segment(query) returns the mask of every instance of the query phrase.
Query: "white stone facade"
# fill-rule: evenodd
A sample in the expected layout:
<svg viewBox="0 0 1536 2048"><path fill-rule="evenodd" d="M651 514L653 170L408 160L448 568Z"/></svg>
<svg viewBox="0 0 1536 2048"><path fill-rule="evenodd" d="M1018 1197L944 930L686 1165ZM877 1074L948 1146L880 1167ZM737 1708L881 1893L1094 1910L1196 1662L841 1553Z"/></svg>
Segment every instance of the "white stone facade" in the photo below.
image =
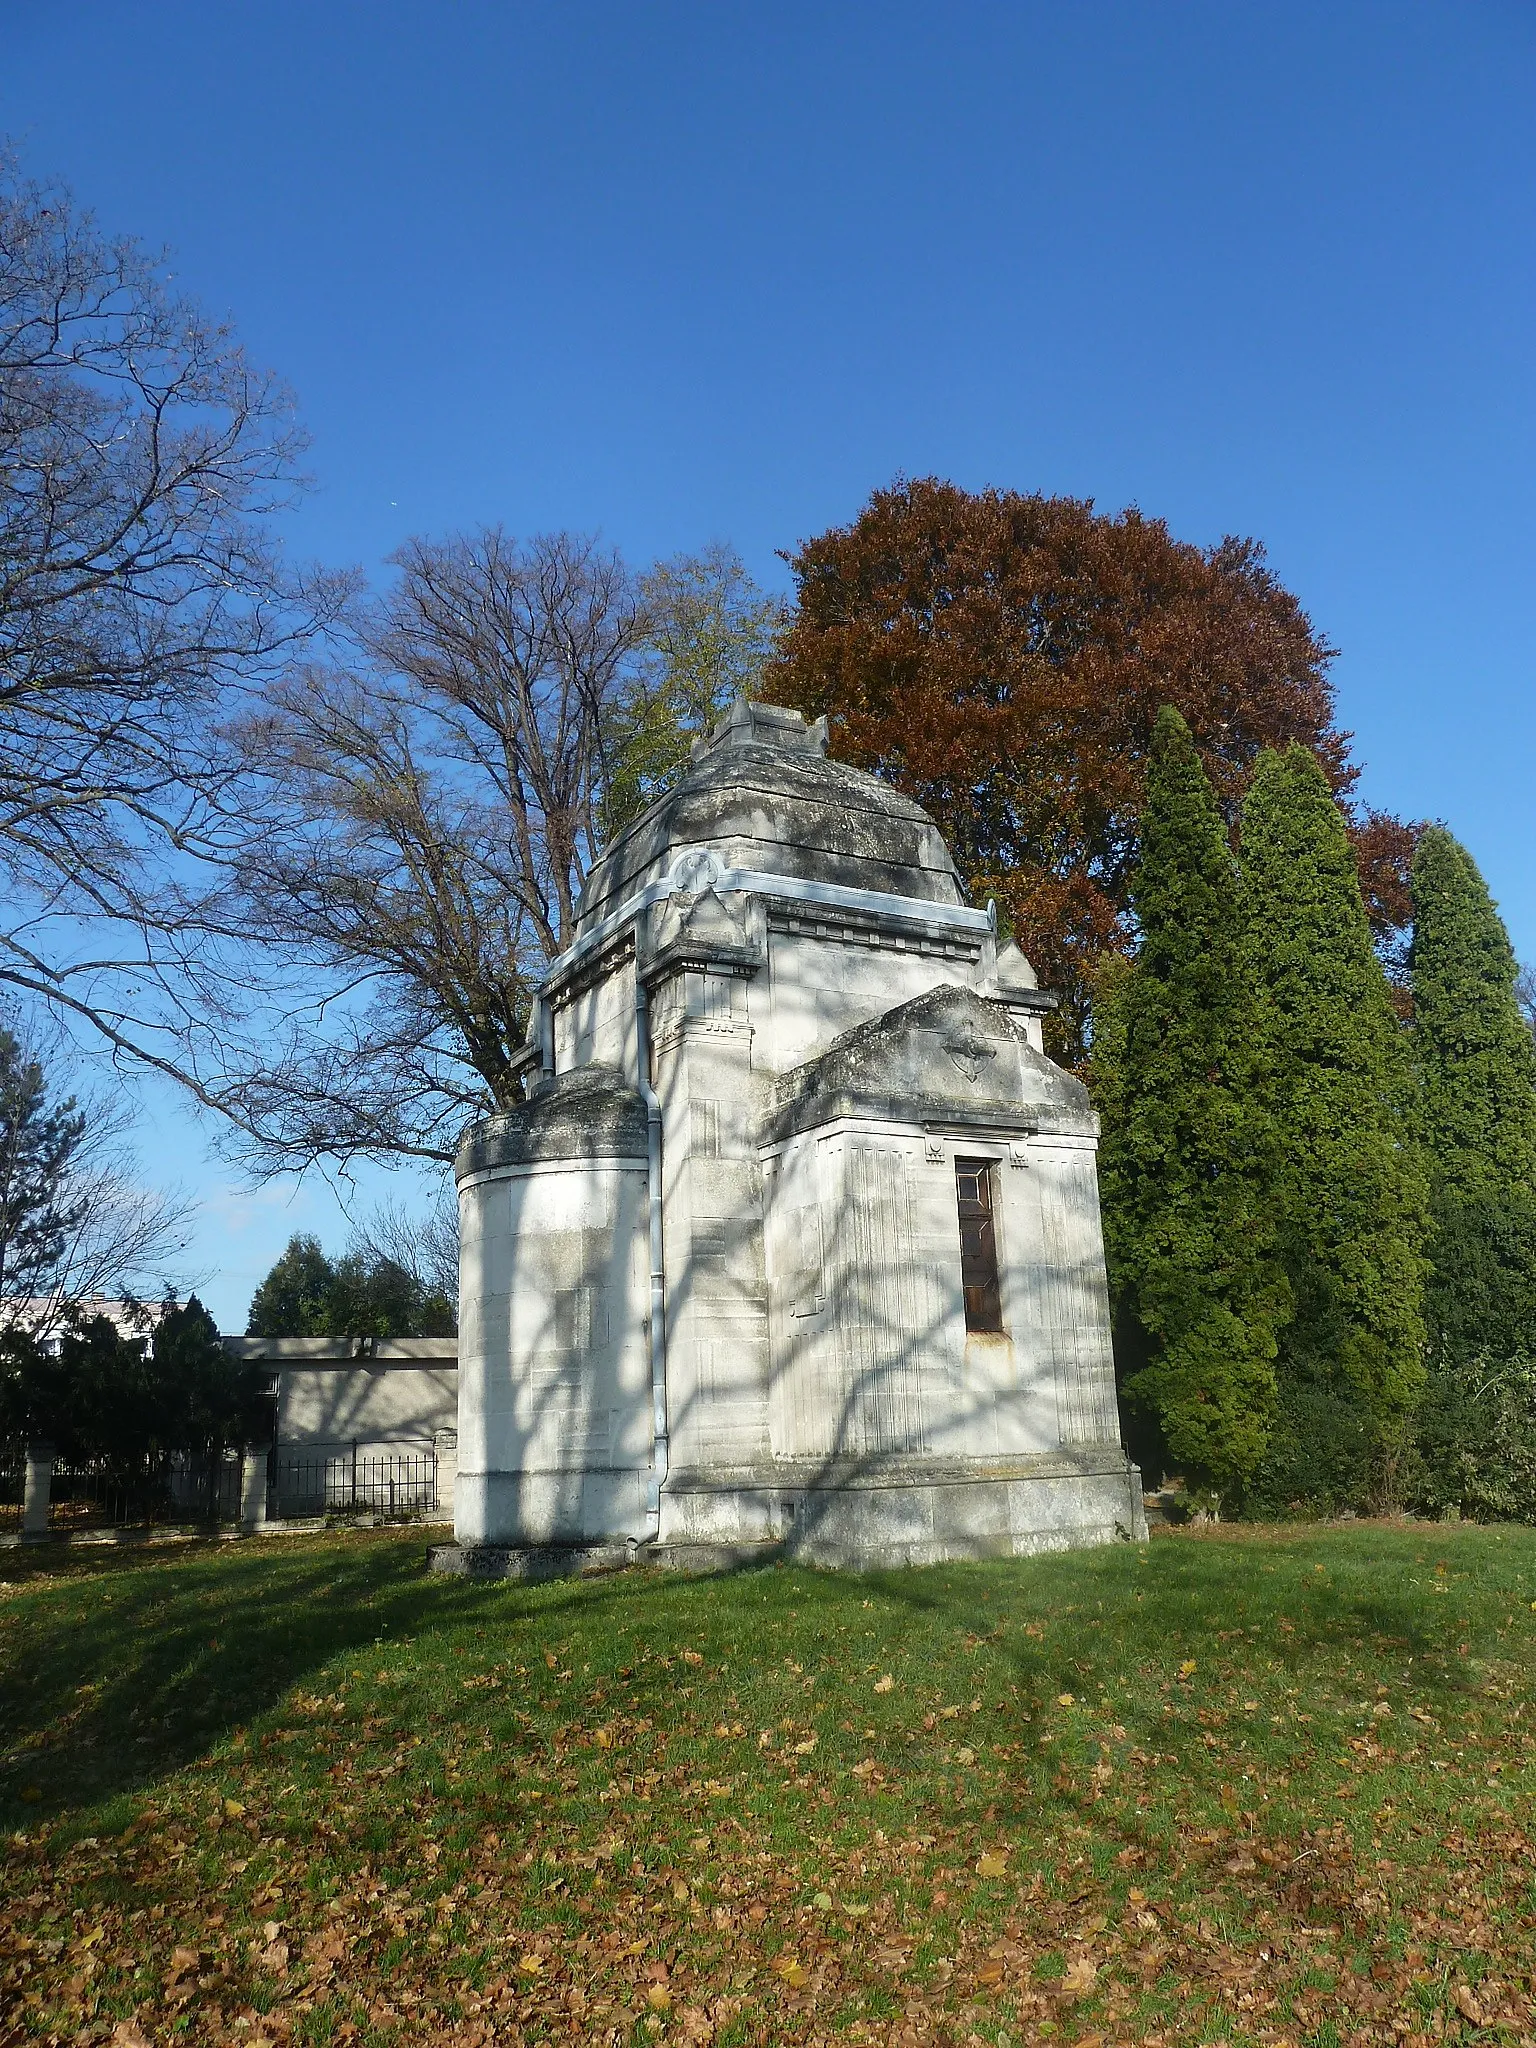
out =
<svg viewBox="0 0 1536 2048"><path fill-rule="evenodd" d="M678 1558L776 1545L819 1562L859 1565L1017 1552L1143 1534L1140 1484L1119 1443L1095 1167L1096 1126L1081 1085L1042 1056L1043 996L1027 963L962 896L944 841L921 809L874 779L824 758L825 731L775 707L741 705L698 749L684 782L616 843L587 881L576 941L545 978L529 1052L529 1103L469 1131L456 1162L462 1215L457 1538L467 1555L630 1540Z"/></svg>

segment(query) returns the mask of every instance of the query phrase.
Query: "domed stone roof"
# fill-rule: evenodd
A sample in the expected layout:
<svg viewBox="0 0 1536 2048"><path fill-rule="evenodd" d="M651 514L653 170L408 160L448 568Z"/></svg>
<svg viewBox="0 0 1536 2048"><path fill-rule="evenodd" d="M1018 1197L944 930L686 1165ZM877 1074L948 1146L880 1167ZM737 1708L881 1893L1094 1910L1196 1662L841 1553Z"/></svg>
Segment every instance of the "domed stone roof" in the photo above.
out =
<svg viewBox="0 0 1536 2048"><path fill-rule="evenodd" d="M592 869L580 897L577 938L649 882L664 877L681 851L708 847L725 865L949 905L965 902L954 864L938 828L919 805L874 777L825 757L825 721L808 727L798 711L742 701L695 747L693 760L679 784L622 834Z"/></svg>
<svg viewBox="0 0 1536 2048"><path fill-rule="evenodd" d="M614 1068L595 1062L536 1083L528 1100L509 1111L477 1120L466 1129L457 1150L453 1170L458 1181L494 1169L570 1159L645 1159L647 1152L647 1107L641 1095Z"/></svg>

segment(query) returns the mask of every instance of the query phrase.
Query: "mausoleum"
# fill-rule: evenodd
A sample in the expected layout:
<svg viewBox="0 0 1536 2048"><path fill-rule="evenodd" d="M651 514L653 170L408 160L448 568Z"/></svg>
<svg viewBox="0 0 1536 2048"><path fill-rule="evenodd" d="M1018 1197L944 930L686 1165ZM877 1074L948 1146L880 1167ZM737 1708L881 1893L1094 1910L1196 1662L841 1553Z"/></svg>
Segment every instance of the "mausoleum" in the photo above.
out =
<svg viewBox="0 0 1536 2048"><path fill-rule="evenodd" d="M536 1002L525 1105L472 1126L455 1162L462 1222L457 1539L470 1566L531 1548L632 1543L677 1560L779 1547L814 1561L857 1566L1024 1552L1144 1534L1140 1483L1119 1441L1095 1161L1097 1126L1081 1083L1043 1056L1042 1021L1051 1001L990 913L967 905L943 837L916 802L825 754L826 729L782 708L742 703L699 745L681 783L612 844L586 881L573 945L550 967Z"/></svg>

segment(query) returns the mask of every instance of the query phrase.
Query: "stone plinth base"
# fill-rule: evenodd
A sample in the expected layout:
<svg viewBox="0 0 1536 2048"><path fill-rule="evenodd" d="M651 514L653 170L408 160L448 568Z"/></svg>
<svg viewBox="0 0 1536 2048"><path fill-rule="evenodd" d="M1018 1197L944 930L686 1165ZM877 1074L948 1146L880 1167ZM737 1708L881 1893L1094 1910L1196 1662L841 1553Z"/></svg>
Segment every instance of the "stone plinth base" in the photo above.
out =
<svg viewBox="0 0 1536 2048"><path fill-rule="evenodd" d="M663 1497L662 1539L653 1545L596 1536L559 1543L532 1542L515 1534L435 1547L431 1568L470 1576L542 1578L615 1570L634 1564L712 1571L781 1560L852 1570L897 1568L973 1558L1018 1556L1148 1538L1140 1474L1116 1446L984 1461L908 1458L797 1465L782 1460L769 1469L675 1470Z"/></svg>
<svg viewBox="0 0 1536 2048"><path fill-rule="evenodd" d="M775 1563L786 1555L779 1544L620 1544L519 1546L453 1544L433 1545L428 1554L429 1571L468 1578L535 1582L574 1576L595 1576L633 1567L712 1573Z"/></svg>
<svg viewBox="0 0 1536 2048"><path fill-rule="evenodd" d="M946 1461L932 1457L850 1461L797 1474L780 1464L771 1475L675 1472L664 1497L663 1541L672 1546L776 1543L782 1555L808 1563L855 1570L915 1566L971 1558L1016 1556L1123 1541L1146 1541L1147 1528L1139 1473L1116 1447L1002 1459Z"/></svg>

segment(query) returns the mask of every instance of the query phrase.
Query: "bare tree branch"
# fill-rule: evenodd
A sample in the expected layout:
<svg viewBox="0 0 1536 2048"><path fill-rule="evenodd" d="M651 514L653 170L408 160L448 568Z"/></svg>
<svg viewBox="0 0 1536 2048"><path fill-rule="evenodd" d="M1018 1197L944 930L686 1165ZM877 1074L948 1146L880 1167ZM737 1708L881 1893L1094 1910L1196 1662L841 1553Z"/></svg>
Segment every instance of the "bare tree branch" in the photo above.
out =
<svg viewBox="0 0 1536 2048"><path fill-rule="evenodd" d="M217 1039L206 1036L207 1001L228 979L223 866L235 842L241 762L218 739L237 702L272 679L336 611L349 585L289 566L269 527L301 487L301 440L288 393L249 363L233 336L169 290L164 263L130 240L108 240L62 188L24 179L13 154L0 153L0 806L0 983L43 1000L59 1016L96 1031L116 1053L192 1080L205 1099L217 1098Z"/></svg>
<svg viewBox="0 0 1536 2048"><path fill-rule="evenodd" d="M608 720L646 626L623 562L587 537L545 534L520 546L495 527L442 542L412 541L394 558L401 578L387 599L357 619L352 660L312 666L271 688L265 710L240 726L250 827L234 872L243 928L289 975L328 991L323 1003L296 1014L224 1084L223 1103L272 1167L360 1153L448 1159L468 1117L519 1099L514 1060L525 1038L529 981L571 938L581 881L598 846Z"/></svg>
<svg viewBox="0 0 1536 2048"><path fill-rule="evenodd" d="M57 1076L69 1057L62 1036L24 1025L14 1016L0 1027L0 1062L8 1079L0 1127L0 1333L20 1324L39 1337L56 1333L76 1307L103 1298L157 1300L186 1280L182 1264L194 1234L193 1204L178 1192L144 1186L130 1138L134 1107L120 1092L90 1091L58 1103ZM61 1124L63 1142L45 1163L25 1148L25 1128L44 1115ZM28 1231L24 1220L46 1195L48 1228ZM47 1186L37 1182L40 1164Z"/></svg>
<svg viewBox="0 0 1536 2048"><path fill-rule="evenodd" d="M459 1249L457 1204L452 1189L444 1183L430 1209L417 1214L395 1199L383 1203L354 1230L348 1249L374 1264L390 1260L409 1273L425 1295L439 1295L457 1304Z"/></svg>

